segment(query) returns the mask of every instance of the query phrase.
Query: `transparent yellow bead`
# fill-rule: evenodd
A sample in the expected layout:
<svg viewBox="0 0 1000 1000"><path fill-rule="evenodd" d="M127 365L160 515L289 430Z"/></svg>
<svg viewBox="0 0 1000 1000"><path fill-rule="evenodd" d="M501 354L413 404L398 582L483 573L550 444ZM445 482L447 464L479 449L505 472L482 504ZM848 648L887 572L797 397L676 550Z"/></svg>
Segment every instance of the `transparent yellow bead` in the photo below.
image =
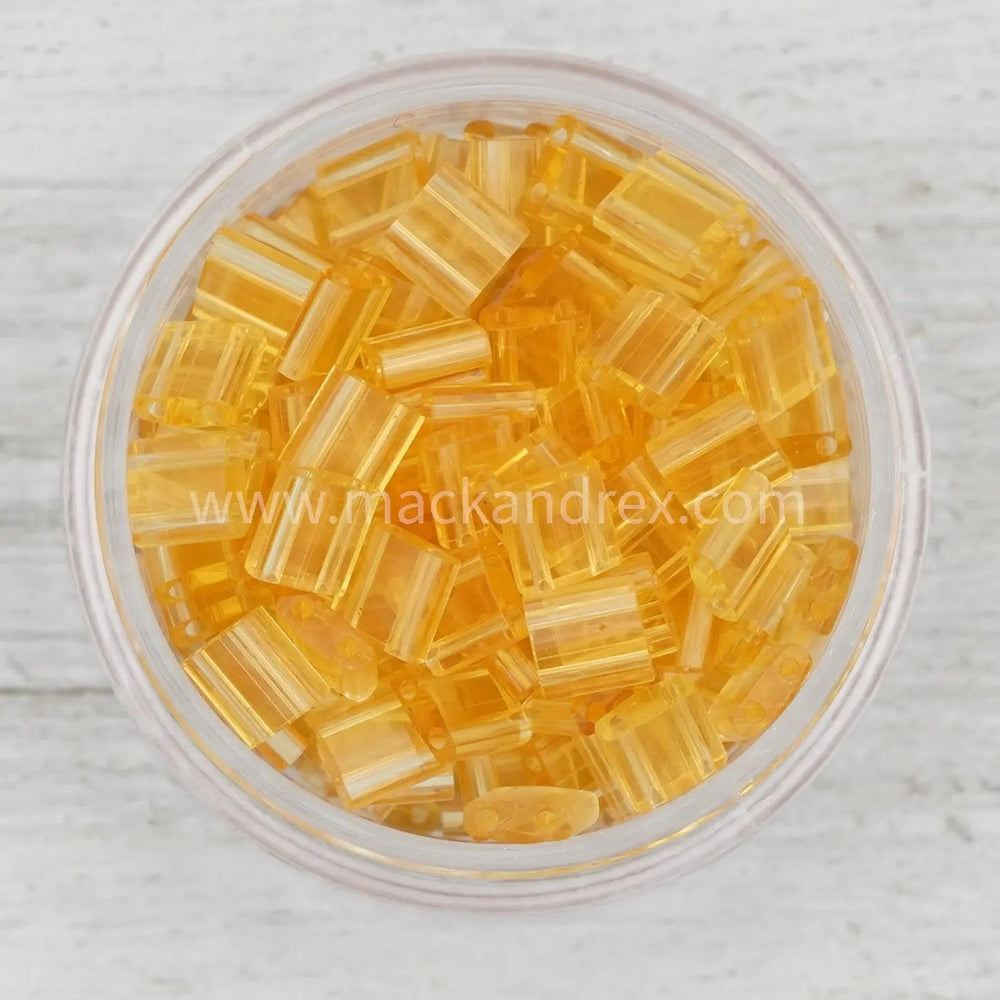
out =
<svg viewBox="0 0 1000 1000"><path fill-rule="evenodd" d="M534 747L534 741L530 741L521 746L503 749L487 754L466 756L455 762L455 770L458 798L463 805L495 788L506 786L522 786L542 784L545 780L544 769Z"/></svg>
<svg viewBox="0 0 1000 1000"><path fill-rule="evenodd" d="M308 224L290 228L287 219L283 221L264 217L258 214L250 213L239 220L233 228L319 271L323 271L342 259L341 253L319 245L311 234L311 216ZM296 210L304 221L306 212L312 212L310 207L304 199Z"/></svg>
<svg viewBox="0 0 1000 1000"><path fill-rule="evenodd" d="M520 704L527 700L539 687L538 671L529 644L523 641L516 644L497 650L488 661L488 667L501 687L514 702Z"/></svg>
<svg viewBox="0 0 1000 1000"><path fill-rule="evenodd" d="M748 627L743 620L732 622L716 619L713 629L709 651L705 664L697 678L698 688L708 696L715 696L735 673L752 662L768 642L768 635L756 628Z"/></svg>
<svg viewBox="0 0 1000 1000"><path fill-rule="evenodd" d="M811 281L804 279L795 284L785 285L753 302L728 326L728 339L736 377L755 410L766 420L774 419L784 411L801 402L835 373L835 366L817 290Z"/></svg>
<svg viewBox="0 0 1000 1000"><path fill-rule="evenodd" d="M420 137L414 132L402 132L320 166L317 170L315 182L308 190L317 212L319 236L326 242L338 247L369 245L384 232L417 195L426 173Z"/></svg>
<svg viewBox="0 0 1000 1000"><path fill-rule="evenodd" d="M378 680L378 665L382 655L376 644L350 627L341 616L331 610L329 603L312 594L294 594L278 599L275 609L275 617L284 630L302 651L334 692L354 702L366 701L375 691Z"/></svg>
<svg viewBox="0 0 1000 1000"><path fill-rule="evenodd" d="M793 538L810 543L819 543L832 536L851 536L853 527L851 479L849 462L844 458L832 462L798 469L776 489L783 501L786 519Z"/></svg>
<svg viewBox="0 0 1000 1000"><path fill-rule="evenodd" d="M475 839L515 844L533 843L562 840L585 831L597 821L600 811L597 795L590 791L544 786L496 788L471 802L465 807L465 830Z"/></svg>
<svg viewBox="0 0 1000 1000"><path fill-rule="evenodd" d="M590 223L595 209L641 159L641 153L620 140L569 115L564 115L557 118L546 140L535 171L521 204L521 210L527 218L538 219L560 226L574 227Z"/></svg>
<svg viewBox="0 0 1000 1000"><path fill-rule="evenodd" d="M377 255L367 254L364 259L384 273L390 284L389 294L376 319L372 332L373 337L427 325L451 318L451 314L426 291L410 282L387 261Z"/></svg>
<svg viewBox="0 0 1000 1000"><path fill-rule="evenodd" d="M676 416L686 415L710 406L722 399L740 391L733 371L728 349L724 346L722 350L714 356L699 378L678 404L675 412ZM653 421L654 426L658 426L665 421Z"/></svg>
<svg viewBox="0 0 1000 1000"><path fill-rule="evenodd" d="M465 171L470 180L496 205L508 212L515 213L534 170L543 146L543 139L537 136L517 135L488 136L472 134L469 139L469 153Z"/></svg>
<svg viewBox="0 0 1000 1000"><path fill-rule="evenodd" d="M757 739L771 725L790 703L808 674L813 661L807 651L799 647L787 645L768 644L752 663L737 671L725 685L711 704L709 720L721 739L729 743Z"/></svg>
<svg viewBox="0 0 1000 1000"><path fill-rule="evenodd" d="M459 569L428 655L429 669L436 674L445 674L461 669L486 658L498 650L510 645L518 638L518 625L523 636L523 626L508 619L504 605L505 594L495 595L482 555L476 546L467 546L455 552L460 561ZM511 575L508 590L515 584Z"/></svg>
<svg viewBox="0 0 1000 1000"><path fill-rule="evenodd" d="M312 469L282 467L265 504L266 508L251 540L246 559L246 570L257 579L291 588L335 597L342 594L376 512L369 495L358 481Z"/></svg>
<svg viewBox="0 0 1000 1000"><path fill-rule="evenodd" d="M851 539L835 537L825 540L816 550L816 561L798 598L795 610L797 624L819 635L829 635L848 597L859 553L858 546Z"/></svg>
<svg viewBox="0 0 1000 1000"><path fill-rule="evenodd" d="M647 552L641 552L624 558L618 566L602 575L599 579L607 581L615 580L626 581L634 590L638 598L640 614L650 655L657 673L661 674L675 669L676 653L678 646L678 635L667 598L660 586L655 571L653 560Z"/></svg>
<svg viewBox="0 0 1000 1000"><path fill-rule="evenodd" d="M267 433L255 429L230 427L218 429L181 430L133 441L128 448L126 482L130 525L134 544L139 548L239 538L249 531L251 499L260 487L268 444Z"/></svg>
<svg viewBox="0 0 1000 1000"><path fill-rule="evenodd" d="M492 495L515 488L529 479L551 475L560 467L573 462L576 456L567 443L561 439L551 426L545 425L518 439L507 450L496 457L492 470L481 478L480 485Z"/></svg>
<svg viewBox="0 0 1000 1000"><path fill-rule="evenodd" d="M696 515L708 509L706 502L725 489L741 469L750 468L766 476L774 484L779 483L792 472L786 460L770 437L765 433L754 411L741 393L734 393L699 411L670 421L667 428L647 443L647 452L665 481L684 505L690 509L697 506Z"/></svg>
<svg viewBox="0 0 1000 1000"><path fill-rule="evenodd" d="M596 207L593 216L595 226L631 250L681 281L689 297L696 301L702 301L732 276L746 258L754 225L745 204L731 191L663 151L642 160Z"/></svg>
<svg viewBox="0 0 1000 1000"><path fill-rule="evenodd" d="M691 520L684 508L675 498L649 457L643 452L608 481L608 487L615 495L613 508L615 514L616 534L624 557L645 554L652 560L660 590L669 599L689 585L688 550L693 534Z"/></svg>
<svg viewBox="0 0 1000 1000"><path fill-rule="evenodd" d="M265 609L256 608L184 660L185 671L217 713L249 747L257 747L330 697L329 686Z"/></svg>
<svg viewBox="0 0 1000 1000"><path fill-rule="evenodd" d="M694 590L689 599L686 618L684 622L677 659L677 667L681 672L700 673L710 668L719 620L716 618L711 603L701 594Z"/></svg>
<svg viewBox="0 0 1000 1000"><path fill-rule="evenodd" d="M424 420L421 414L397 401L384 391L353 374L333 369L325 379L281 455L282 463L332 472L355 479L375 490L383 489L415 438Z"/></svg>
<svg viewBox="0 0 1000 1000"><path fill-rule="evenodd" d="M545 391L541 397L541 417L580 457L594 457L605 470L619 468L640 446L634 441L626 400L622 397L620 389L601 373L585 371L581 375Z"/></svg>
<svg viewBox="0 0 1000 1000"><path fill-rule="evenodd" d="M525 619L542 690L548 698L581 697L597 692L652 682L656 675L648 643L640 598L630 580L612 577L560 589L546 595L525 599Z"/></svg>
<svg viewBox="0 0 1000 1000"><path fill-rule="evenodd" d="M453 767L444 766L427 777L411 785L404 786L380 796L375 807L377 812L382 815L390 808L403 805L413 806L419 804L427 805L450 802L456 794L456 785ZM413 814L413 820L418 817Z"/></svg>
<svg viewBox="0 0 1000 1000"><path fill-rule="evenodd" d="M768 241L761 240L751 247L747 258L735 276L707 300L700 310L721 326L726 327L749 306L762 296L803 278L803 274L781 249Z"/></svg>
<svg viewBox="0 0 1000 1000"><path fill-rule="evenodd" d="M423 153L423 158L427 165L428 170L432 175L446 163L451 165L461 172L466 170L471 148L471 144L467 139L450 137L439 133L431 134L421 134L421 142Z"/></svg>
<svg viewBox="0 0 1000 1000"><path fill-rule="evenodd" d="M613 315L598 328L584 350L584 361L619 382L625 390L635 393L641 405L653 413L666 416L677 407L723 344L724 330L690 307L688 303L677 295L634 287L625 297Z"/></svg>
<svg viewBox="0 0 1000 1000"><path fill-rule="evenodd" d="M274 347L282 345L300 317L304 304L320 274L317 268L237 230L224 227L212 238L195 293L192 312L196 319L214 319L237 323L246 323L265 332Z"/></svg>
<svg viewBox="0 0 1000 1000"><path fill-rule="evenodd" d="M139 550L138 556L145 580L168 637L177 649L186 652L231 624L258 604L267 603L271 597L266 588L244 571L242 557L234 544L226 540L191 544L161 546Z"/></svg>
<svg viewBox="0 0 1000 1000"><path fill-rule="evenodd" d="M272 213L269 222L273 222L275 226L296 236L309 243L317 245L323 242L323 238L317 230L317 213L313 200L306 190L295 195L277 210Z"/></svg>
<svg viewBox="0 0 1000 1000"><path fill-rule="evenodd" d="M248 423L264 402L273 376L272 354L263 333L244 324L207 321L165 323L140 377L134 404L136 414L145 419L171 425L196 427Z"/></svg>
<svg viewBox="0 0 1000 1000"><path fill-rule="evenodd" d="M850 454L852 445L847 414L847 405L841 378L835 375L823 382L808 396L781 413L768 424L768 431L774 437L793 468L797 469L822 464L843 458Z"/></svg>
<svg viewBox="0 0 1000 1000"><path fill-rule="evenodd" d="M375 382L392 392L489 366L491 358L489 337L477 324L465 318L454 318L410 329L383 334L369 339L363 349L364 363Z"/></svg>
<svg viewBox="0 0 1000 1000"><path fill-rule="evenodd" d="M499 525L518 587L523 593L532 594L585 579L612 568L620 561L620 550L615 536L613 519L599 467L591 460L580 460L557 468L550 474L540 474L515 489L494 494L493 520Z"/></svg>
<svg viewBox="0 0 1000 1000"><path fill-rule="evenodd" d="M414 802L396 803L391 800L385 804L381 802L374 804L372 808L379 822L386 826L399 831L418 835L435 837L444 835L443 803L418 801Z"/></svg>
<svg viewBox="0 0 1000 1000"><path fill-rule="evenodd" d="M309 747L309 735L300 721L292 724L276 733L255 748L255 752L276 769L283 771L300 764Z"/></svg>
<svg viewBox="0 0 1000 1000"><path fill-rule="evenodd" d="M427 679L412 671L404 671L394 679L394 687L416 728L442 763L451 764L466 757L514 749L523 745L531 735L526 718L513 704L488 670L476 669L445 677Z"/></svg>
<svg viewBox="0 0 1000 1000"><path fill-rule="evenodd" d="M674 676L635 693L598 721L595 734L600 753L630 805L636 812L645 812L688 791L722 767L728 757L710 722L701 697L690 680L681 676Z"/></svg>
<svg viewBox="0 0 1000 1000"><path fill-rule="evenodd" d="M330 269L318 280L303 305L303 309L279 356L278 369L282 375L293 380L305 379L313 375L324 375L333 367L349 370L360 356L362 342L372 330L379 314L390 294L390 281L373 267L355 264L339 264Z"/></svg>
<svg viewBox="0 0 1000 1000"><path fill-rule="evenodd" d="M290 439L292 433L300 423L323 381L322 377L316 376L299 382L287 382L271 387L268 393L268 424L272 447L275 454L280 454Z"/></svg>
<svg viewBox="0 0 1000 1000"><path fill-rule="evenodd" d="M431 423L439 424L481 418L508 415L524 425L537 415L539 404L539 390L529 382L511 383L485 381L476 384L464 385L439 385L425 389L411 397L403 397L407 403L420 409Z"/></svg>
<svg viewBox="0 0 1000 1000"><path fill-rule="evenodd" d="M351 625L382 644L386 652L402 660L417 662L426 659L439 625L460 564L457 558L392 525L376 524L369 533L345 594L337 607Z"/></svg>
<svg viewBox="0 0 1000 1000"><path fill-rule="evenodd" d="M519 745L530 734L516 706L489 670L483 668L463 671L446 677L435 677L425 680L423 686L426 693L433 701L457 755L475 755L506 747Z"/></svg>
<svg viewBox="0 0 1000 1000"><path fill-rule="evenodd" d="M514 307L534 299L577 299L589 306L592 316L591 325L595 326L612 313L629 291L631 283L598 258L587 245L574 236L567 236L550 245L529 252L519 262L489 307Z"/></svg>
<svg viewBox="0 0 1000 1000"><path fill-rule="evenodd" d="M772 637L776 634L784 616L796 600L812 571L816 560L814 552L806 546L796 541L790 541L768 564L758 577L747 595L740 612L739 623L750 635L760 632Z"/></svg>
<svg viewBox="0 0 1000 1000"><path fill-rule="evenodd" d="M513 433L509 418L500 416L472 420L434 432L421 439L419 445L422 480L433 503L432 517L437 539L444 548L454 548L470 544L483 524L472 504L476 494L473 484L484 471L492 468L513 444Z"/></svg>
<svg viewBox="0 0 1000 1000"><path fill-rule="evenodd" d="M445 307L456 314L465 314L496 279L515 252L528 237L528 229L519 219L492 203L463 174L447 163L439 169L391 226L378 246L378 251L415 284L427 291Z"/></svg>
<svg viewBox="0 0 1000 1000"><path fill-rule="evenodd" d="M488 333L492 341L494 369L497 378L512 382L524 380L539 388L555 386L573 377L578 343L589 329L589 312L573 299L548 300L534 298L508 304L493 304L480 311L479 323Z"/></svg>
<svg viewBox="0 0 1000 1000"><path fill-rule="evenodd" d="M415 785L441 770L441 765L411 721L409 714L395 695L387 694L335 713L314 723L316 745L324 768L328 773L343 804L352 809L363 807L397 790Z"/></svg>
<svg viewBox="0 0 1000 1000"><path fill-rule="evenodd" d="M584 737L579 734L553 740L538 748L538 756L544 770L544 777L546 782L561 788L576 789L598 793L600 788L583 746Z"/></svg>
<svg viewBox="0 0 1000 1000"><path fill-rule="evenodd" d="M717 615L729 619L740 617L751 590L789 542L789 531L781 508L767 477L746 468L736 476L714 510L711 518L698 528L690 548L690 569L695 587L708 599Z"/></svg>

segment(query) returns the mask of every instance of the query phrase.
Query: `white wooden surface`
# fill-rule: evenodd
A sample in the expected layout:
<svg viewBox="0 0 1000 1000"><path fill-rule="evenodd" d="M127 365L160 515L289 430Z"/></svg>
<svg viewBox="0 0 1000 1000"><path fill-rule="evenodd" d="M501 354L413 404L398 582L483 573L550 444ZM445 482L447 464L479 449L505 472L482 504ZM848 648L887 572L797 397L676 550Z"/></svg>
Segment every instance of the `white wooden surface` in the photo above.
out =
<svg viewBox="0 0 1000 1000"><path fill-rule="evenodd" d="M662 0L505 1L181 0L130 5L116 0L4 0L0 8L0 514L0 997L16 1000L325 997L557 997L994 998L1000 994L1000 628L997 611L1000 312L1000 30L995 0L872 0L666 3ZM854 233L899 305L920 375L936 453L932 540L917 606L893 669L877 700L819 779L746 846L678 885L604 906L552 916L501 919L420 912L331 888L272 860L174 784L112 696L83 626L65 564L60 526L59 465L66 398L85 333L125 254L164 199L226 136L345 72L405 54L472 46L558 48L658 74L747 122L796 164Z"/></svg>

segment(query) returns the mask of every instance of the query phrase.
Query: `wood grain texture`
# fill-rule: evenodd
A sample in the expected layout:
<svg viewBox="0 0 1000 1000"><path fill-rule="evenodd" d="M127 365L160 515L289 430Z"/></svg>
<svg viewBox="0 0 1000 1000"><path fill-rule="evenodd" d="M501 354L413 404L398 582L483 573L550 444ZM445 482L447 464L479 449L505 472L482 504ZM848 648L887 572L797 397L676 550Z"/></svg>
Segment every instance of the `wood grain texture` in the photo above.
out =
<svg viewBox="0 0 1000 1000"><path fill-rule="evenodd" d="M0 10L0 547L0 996L14 1000L325 997L596 997L995 998L1000 992L1000 623L998 617L1000 362L1000 29L995 0L871 0L655 3L650 0L343 2L257 0L130 5L120 0L5 0ZM84 629L65 563L60 524L59 471L66 400L86 331L127 252L159 205L228 135L344 73L402 55L471 46L557 49L648 71L697 94L756 130L798 167L856 238L898 305L920 377L935 450L933 532L917 605L893 669L870 710L816 782L746 846L677 885L608 905L551 917L490 918L418 912L325 886L267 857L174 784L113 698Z"/></svg>

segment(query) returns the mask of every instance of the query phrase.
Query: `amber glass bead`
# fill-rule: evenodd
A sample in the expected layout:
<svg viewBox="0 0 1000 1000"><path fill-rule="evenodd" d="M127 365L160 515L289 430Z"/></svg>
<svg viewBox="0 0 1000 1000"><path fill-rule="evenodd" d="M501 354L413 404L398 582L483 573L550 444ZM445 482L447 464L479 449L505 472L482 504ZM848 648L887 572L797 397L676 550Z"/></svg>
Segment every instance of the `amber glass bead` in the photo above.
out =
<svg viewBox="0 0 1000 1000"><path fill-rule="evenodd" d="M189 544L157 546L140 550L140 562L149 589L171 641L177 649L187 652L271 597L266 588L244 571L242 556L234 543L227 540Z"/></svg>
<svg viewBox="0 0 1000 1000"><path fill-rule="evenodd" d="M525 621L539 675L540 684L547 697L579 696L652 682L656 676L639 595L627 579L612 576L607 579L561 588L549 594L525 600Z"/></svg>
<svg viewBox="0 0 1000 1000"><path fill-rule="evenodd" d="M681 502L687 505L706 500L723 491L742 468L750 468L766 476L772 484L779 483L792 472L786 459L763 428L756 414L742 394L733 393L699 411L670 422L668 428L647 443L647 451L655 466Z"/></svg>
<svg viewBox="0 0 1000 1000"><path fill-rule="evenodd" d="M823 382L809 395L781 413L768 424L769 433L774 437L793 467L797 469L826 463L848 456L852 445L847 416L847 405L841 378L836 374Z"/></svg>
<svg viewBox="0 0 1000 1000"><path fill-rule="evenodd" d="M378 246L378 252L415 284L429 292L442 305L456 314L464 314L500 275L504 267L528 236L528 227L516 217L493 203L470 181L450 164L444 164L390 227Z"/></svg>
<svg viewBox="0 0 1000 1000"><path fill-rule="evenodd" d="M257 579L286 587L335 597L342 593L376 512L369 495L358 481L318 470L284 467L277 477L251 541L246 558L246 570Z"/></svg>
<svg viewBox="0 0 1000 1000"><path fill-rule="evenodd" d="M496 302L490 305L515 307L526 302L530 305L532 300L577 298L586 303L591 312L591 326L595 327L610 315L629 292L631 284L596 256L589 247L573 234L550 245L526 254L500 289Z"/></svg>
<svg viewBox="0 0 1000 1000"><path fill-rule="evenodd" d="M364 348L365 364L373 379L387 390L393 392L489 366L491 358L490 342L485 332L471 320L457 318L370 338Z"/></svg>
<svg viewBox="0 0 1000 1000"><path fill-rule="evenodd" d="M265 334L246 325L214 321L164 323L151 356L144 367L136 393L135 408L138 415L148 420L176 426L196 427L248 423L264 402L272 379L272 361Z"/></svg>
<svg viewBox="0 0 1000 1000"><path fill-rule="evenodd" d="M597 227L639 255L678 279L691 299L702 301L732 275L746 258L753 225L745 204L731 191L668 154L661 152L646 158L619 183L596 208L593 221Z"/></svg>
<svg viewBox="0 0 1000 1000"><path fill-rule="evenodd" d="M359 148L360 128L294 164L246 195L246 210L211 236L170 299L136 382L126 466L127 500L137 562L157 619L178 660L216 712L260 757L311 795L406 835L513 845L544 843L629 821L688 792L765 734L800 691L850 598L866 510L852 479L853 370L838 364L842 332L811 277L782 242L777 219L759 220L749 199L635 132L561 112L544 121L491 119L473 94L450 132L371 123Z"/></svg>
<svg viewBox="0 0 1000 1000"><path fill-rule="evenodd" d="M473 384L441 384L429 387L411 397L407 394L406 401L419 409L431 423L440 424L506 415L517 421L519 426L524 426L536 416L539 406L539 391L531 382L503 383L484 381Z"/></svg>
<svg viewBox="0 0 1000 1000"><path fill-rule="evenodd" d="M316 720L314 724L315 739L320 758L336 789L339 798L348 808L358 808L376 801L382 796L416 784L443 768L413 724L408 713L395 695L388 694L354 706L348 710L338 710Z"/></svg>
<svg viewBox="0 0 1000 1000"><path fill-rule="evenodd" d="M836 371L816 288L810 282L804 281L787 285L759 298L729 325L728 338L737 378L755 410L765 419L775 418L810 395Z"/></svg>
<svg viewBox="0 0 1000 1000"><path fill-rule="evenodd" d="M378 665L383 656L375 643L352 628L330 608L329 603L312 594L290 594L278 600L275 609L275 616L284 630L300 648L334 692L354 702L364 701L374 694L378 681Z"/></svg>
<svg viewBox="0 0 1000 1000"><path fill-rule="evenodd" d="M556 225L575 226L591 222L594 210L641 159L641 153L620 140L569 115L557 119L548 135L533 177L524 197L521 208L527 218L538 218Z"/></svg>
<svg viewBox="0 0 1000 1000"><path fill-rule="evenodd" d="M268 393L268 424L272 448L276 454L280 455L295 429L299 424L322 383L322 378L317 376L300 382L285 382L279 385L272 386Z"/></svg>
<svg viewBox="0 0 1000 1000"><path fill-rule="evenodd" d="M581 457L594 457L605 470L618 468L639 447L634 438L628 410L628 403L603 374L588 371L577 377L572 377L543 393L541 399L542 420Z"/></svg>
<svg viewBox="0 0 1000 1000"><path fill-rule="evenodd" d="M609 505L603 497L605 487L599 468L594 461L581 460L559 468L550 474L543 473L527 481L520 489L495 494L494 520L499 523L518 587L528 594L550 589L558 583L565 584L587 579L614 567L621 559Z"/></svg>
<svg viewBox="0 0 1000 1000"><path fill-rule="evenodd" d="M711 518L699 527L691 546L690 565L694 585L712 604L716 614L729 618L737 617L754 585L789 542L789 533L782 509L767 477L751 470L744 470L736 476L716 507Z"/></svg>
<svg viewBox="0 0 1000 1000"><path fill-rule="evenodd" d="M561 840L582 832L596 823L600 811L598 797L593 792L546 786L496 787L465 806L465 829L473 839L492 840L501 843L519 844Z"/></svg>
<svg viewBox="0 0 1000 1000"><path fill-rule="evenodd" d="M653 563L659 588L668 599L690 585L688 552L693 532L690 518L647 455L643 453L636 457L608 482L609 489L615 493L616 534L624 556L647 555Z"/></svg>
<svg viewBox="0 0 1000 1000"><path fill-rule="evenodd" d="M835 537L826 540L817 548L815 562L798 598L796 611L800 624L818 635L829 635L847 598L859 554L858 546L850 539Z"/></svg>
<svg viewBox="0 0 1000 1000"><path fill-rule="evenodd" d="M248 324L265 332L273 345L280 347L296 324L311 290L321 274L320 270L296 257L237 230L222 228L209 245L208 253L195 293L191 311L197 319L211 319Z"/></svg>
<svg viewBox="0 0 1000 1000"><path fill-rule="evenodd" d="M479 313L479 323L488 333L492 341L494 371L497 378L511 382L526 381L538 388L554 387L571 379L574 373L578 342L586 335L589 324L589 312L572 299L529 299L519 302L487 306Z"/></svg>
<svg viewBox="0 0 1000 1000"><path fill-rule="evenodd" d="M404 132L320 166L309 192L317 217L317 233L323 241L338 247L371 244L412 201L420 189L426 170L420 137L412 132Z"/></svg>
<svg viewBox="0 0 1000 1000"><path fill-rule="evenodd" d="M392 525L376 524L368 534L343 597L337 606L351 625L383 645L386 652L403 660L418 661L426 658L444 613L446 603L459 570L459 560L408 532Z"/></svg>
<svg viewBox="0 0 1000 1000"><path fill-rule="evenodd" d="M251 523L248 512L263 480L263 462L268 444L267 433L254 429L230 428L178 431L135 440L128 449L126 481L130 521L134 544L144 547L240 538L248 532Z"/></svg>
<svg viewBox="0 0 1000 1000"><path fill-rule="evenodd" d="M266 742L330 696L328 684L269 613L262 608L255 608L184 661L185 670L216 711L250 747L255 747Z"/></svg>
<svg viewBox="0 0 1000 1000"><path fill-rule="evenodd" d="M516 590L513 577L505 563L498 560L496 575L491 579L483 556L474 544L455 552L461 562L428 655L428 662L432 673L444 674L482 660L497 651L512 644L518 638L517 631L523 632L520 622L511 620L511 612L516 607ZM497 578L501 572L507 577L506 585Z"/></svg>
<svg viewBox="0 0 1000 1000"><path fill-rule="evenodd" d="M354 479L376 490L384 487L412 443L423 422L422 415L354 374L332 369L318 390L281 455L281 463L314 469L321 469Z"/></svg>
<svg viewBox="0 0 1000 1000"><path fill-rule="evenodd" d="M470 544L482 526L473 515L465 514L464 506L471 501L472 483L487 470L492 470L514 443L510 420L501 416L471 420L462 424L445 427L424 437L419 443L422 477L429 494L434 497L433 524L440 544L447 549Z"/></svg>
<svg viewBox="0 0 1000 1000"><path fill-rule="evenodd" d="M724 330L692 308L681 296L634 287L610 318L598 328L585 349L585 361L622 383L625 390L633 392L644 407L655 414L668 415L686 395L723 343Z"/></svg>
<svg viewBox="0 0 1000 1000"><path fill-rule="evenodd" d="M721 740L711 725L705 704L691 681L677 675L644 689L627 699L598 721L596 727L597 751L605 760L615 785L634 811L644 812L683 793L707 778L726 762L727 756Z"/></svg>
<svg viewBox="0 0 1000 1000"><path fill-rule="evenodd" d="M737 742L756 739L772 724L791 701L808 674L812 664L810 654L801 647L771 644L765 647L752 663L737 671L721 690L712 703L709 714L710 721L722 741Z"/></svg>
<svg viewBox="0 0 1000 1000"><path fill-rule="evenodd" d="M332 368L350 369L358 359L364 340L372 330L380 312L390 294L390 281L374 268L358 264L340 264L329 270L317 281L303 305L302 312L285 343L278 364L279 373L290 379L299 380L316 374L324 375Z"/></svg>
<svg viewBox="0 0 1000 1000"><path fill-rule="evenodd" d="M465 172L468 177L494 204L511 213L516 211L534 170L543 146L543 141L539 136L521 135L496 135L488 136L471 133L466 129L469 149Z"/></svg>

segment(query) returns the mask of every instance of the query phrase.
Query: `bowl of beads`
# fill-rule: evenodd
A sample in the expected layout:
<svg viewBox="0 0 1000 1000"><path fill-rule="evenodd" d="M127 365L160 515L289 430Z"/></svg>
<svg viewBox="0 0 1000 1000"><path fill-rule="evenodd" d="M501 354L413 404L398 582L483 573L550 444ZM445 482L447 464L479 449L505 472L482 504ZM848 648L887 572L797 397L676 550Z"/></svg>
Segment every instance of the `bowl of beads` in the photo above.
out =
<svg viewBox="0 0 1000 1000"><path fill-rule="evenodd" d="M67 522L74 569L100 649L122 702L191 788L278 855L332 879L400 899L485 907L562 906L682 873L736 844L813 774L871 695L893 649L917 576L927 517L927 448L915 386L895 321L858 255L798 179L745 131L659 83L565 58L485 54L405 62L352 79L270 120L225 148L172 202L136 248L97 325L76 385L67 455Z"/></svg>

